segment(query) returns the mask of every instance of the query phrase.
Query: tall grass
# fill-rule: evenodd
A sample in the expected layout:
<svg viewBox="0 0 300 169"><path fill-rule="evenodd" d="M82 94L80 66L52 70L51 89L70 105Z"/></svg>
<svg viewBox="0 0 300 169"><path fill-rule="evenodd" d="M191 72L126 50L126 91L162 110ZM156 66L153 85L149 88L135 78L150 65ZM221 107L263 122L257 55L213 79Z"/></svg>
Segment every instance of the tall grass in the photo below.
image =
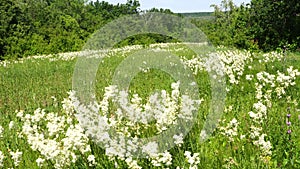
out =
<svg viewBox="0 0 300 169"><path fill-rule="evenodd" d="M248 55L252 58L245 61L243 68L233 73L239 84L231 83L228 73L226 85L227 92L224 112L218 126L211 136L204 142L199 141L200 133L209 110L211 98L211 91L210 80L207 72L203 70L195 74L199 89L199 97L204 99L199 108L197 121L182 143L169 150L172 158L171 164L164 163L160 166L154 166L151 162L155 158L143 159L134 159L141 168L174 168L178 167L185 168L281 168L300 168L299 152L300 148L300 138L298 132L300 128L299 94L300 82L297 76L295 81L296 85L289 85L285 89L285 93L278 97L275 91L275 87L266 84L262 89L263 95L267 97L268 90L272 90L268 98L257 99L257 93L258 89L254 83L263 84L264 80L259 80L257 73L264 72L276 75L279 71L289 76L287 69L292 65L294 70L300 68L299 55L291 53L287 55L285 60L281 59L274 59L273 54L251 53L246 51L228 50L221 48L219 52L225 51L224 56L242 58ZM34 151L28 142L27 136L20 137L24 121L16 116L21 109L26 114L34 115L34 111L39 108L45 109L46 114L53 112L66 117L62 101L69 96L67 92L72 90L72 77L77 58L51 60L47 57L36 59L32 58L5 65L0 64L0 124L3 128L3 132L0 132L0 150L5 157L0 164L5 168L39 168L36 160L42 156L40 151ZM153 91L166 89L170 93L172 83L175 82L169 74L159 70L151 69L147 72L140 72L130 83L130 93L138 93L141 98L146 99ZM134 168L128 160L105 155L106 151L89 140L88 144L91 146L91 154L95 156L95 163L93 166L87 155L76 152L79 160L64 168ZM105 92L104 88L110 85L114 70L133 50L124 49L113 53L111 57L105 58L99 67L96 79L96 91L97 100L101 101ZM257 122L249 116L249 112L260 113L252 106L260 100L266 106L270 100L271 105L264 116L262 122ZM193 59L193 53L178 45L163 45L159 48L170 50L188 60ZM53 168L56 162L47 158L41 168ZM19 165L12 157L11 152L22 152ZM259 136L252 138L251 134L255 132L250 128L254 126L261 129ZM272 146L269 155L261 145L269 141ZM195 162L199 158L199 163L191 164L192 157L187 157L185 152L190 152L195 155ZM262 144L256 142L265 133ZM246 80L246 75L253 75L253 80ZM231 124L236 119L236 131L230 129L235 128ZM269 56L272 61L262 61ZM14 127L8 128L12 121ZM60 56L53 56L50 58L60 58ZM238 76L239 71L243 73ZM286 116L291 113L291 117ZM46 125L41 122L41 126ZM291 121L291 125L286 124ZM233 65L231 62L228 66Z"/></svg>

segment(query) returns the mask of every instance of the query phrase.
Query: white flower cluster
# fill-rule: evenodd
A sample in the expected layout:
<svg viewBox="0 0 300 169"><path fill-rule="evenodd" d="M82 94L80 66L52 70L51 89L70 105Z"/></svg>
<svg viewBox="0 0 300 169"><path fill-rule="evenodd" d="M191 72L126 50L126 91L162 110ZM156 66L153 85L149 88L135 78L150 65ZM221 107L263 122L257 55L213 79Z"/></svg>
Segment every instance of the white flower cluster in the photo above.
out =
<svg viewBox="0 0 300 169"><path fill-rule="evenodd" d="M251 134L250 132L250 137L251 139L255 139L260 136L260 134L262 130L262 128L260 127L255 127L253 124L250 128Z"/></svg>
<svg viewBox="0 0 300 169"><path fill-rule="evenodd" d="M0 167L3 167L4 166L3 162L5 157L3 153L2 152L1 150L0 153Z"/></svg>
<svg viewBox="0 0 300 169"><path fill-rule="evenodd" d="M253 143L259 147L260 147L260 148L262 151L262 157L269 156L273 155L272 154L272 150L271 152L272 146L270 142L271 141L265 141L265 138L266 134L263 134L259 136L258 140L254 141Z"/></svg>
<svg viewBox="0 0 300 169"><path fill-rule="evenodd" d="M103 99L97 107L100 107L101 114L109 118L110 126L124 125L124 120L120 120L126 118L129 120L126 123L127 128L123 128L122 133L129 133L128 129L134 129L139 130L141 123L147 128L152 126L147 124L155 119L155 125L158 133L159 133L167 129L169 125L175 124L177 117L184 119L191 120L192 118L192 113L195 109L194 104L201 103L191 100L187 95L183 95L181 100L182 102L180 105L179 100L179 87L180 83L179 82L171 84L172 91L171 95L164 90L162 90L160 94L156 93L150 96L148 101L145 105L141 103L142 100L139 95L134 93L130 103L128 100L128 94L124 91L120 91L114 86L110 86L105 88L105 93ZM111 114L109 106L109 101L110 99L120 105L120 108L115 112L116 116L109 117L108 114Z"/></svg>
<svg viewBox="0 0 300 169"><path fill-rule="evenodd" d="M46 114L45 110L39 109L35 110L33 115L27 114L24 115L22 110L16 115L23 121L22 132L22 136L26 137L28 143L34 151L38 151L42 157L38 158L36 162L38 166L42 166L45 160L49 160L53 162L55 168L63 168L69 166L77 161L77 155L80 154L86 155L91 153L88 137L85 135L83 130L79 124L76 124L76 120L67 115L73 113L67 111L73 110L69 108L70 105L63 105L65 114L61 115L51 112ZM91 160L91 164L95 164L95 162ZM68 103L65 100L64 103Z"/></svg>
<svg viewBox="0 0 300 169"><path fill-rule="evenodd" d="M273 51L273 52L263 54L262 56L262 60L259 60L260 63L264 62L265 63L271 63L277 61L281 61L284 57L283 53Z"/></svg>
<svg viewBox="0 0 300 169"><path fill-rule="evenodd" d="M228 137L230 142L233 142L234 141L234 137L238 136L238 127L239 123L236 118L233 118L227 125L226 127L220 127L221 134Z"/></svg>
<svg viewBox="0 0 300 169"><path fill-rule="evenodd" d="M253 110L248 113L253 122L250 132L250 137L253 141L254 145L258 146L262 150L261 158L263 159L270 156L272 153L271 148L272 150L272 146L270 141L265 141L266 134L261 133L264 120L267 119L267 115L268 108L272 108L272 96L273 90L277 94L277 98L280 99L285 94L285 90L290 86L294 86L295 84L296 77L300 75L299 71L291 66L287 70L287 75L277 70L277 76L263 71L256 74L256 77L259 83L255 83L256 91L256 96L257 102L253 104ZM277 60L281 58L280 55L273 53L271 56L276 59L270 59L270 58L265 61L266 62Z"/></svg>
<svg viewBox="0 0 300 169"><path fill-rule="evenodd" d="M38 157L40 158L36 159L36 162L38 167L42 167L44 162L45 162L45 159Z"/></svg>
<svg viewBox="0 0 300 169"><path fill-rule="evenodd" d="M181 59L182 62L187 66L193 70L193 74L197 75L199 73L205 70L205 64L202 58L200 57L195 57L195 56L191 59L187 59L186 57L182 56Z"/></svg>
<svg viewBox="0 0 300 169"><path fill-rule="evenodd" d="M268 83L271 87L275 87L275 80L274 82L275 78L275 75L270 74L267 72L263 72L265 71L261 72L260 72L256 74L257 78L262 86L266 86Z"/></svg>
<svg viewBox="0 0 300 169"><path fill-rule="evenodd" d="M14 128L14 123L15 125L14 121L10 121L9 126L9 128L10 130Z"/></svg>
<svg viewBox="0 0 300 169"><path fill-rule="evenodd" d="M5 67L7 67L10 63L11 65L11 62L6 60L2 61L0 61L0 66Z"/></svg>
<svg viewBox="0 0 300 169"><path fill-rule="evenodd" d="M152 165L156 167L158 167L165 166L163 167L170 166L172 163L172 155L167 151L163 152L165 153L161 153L153 154L150 156Z"/></svg>
<svg viewBox="0 0 300 169"><path fill-rule="evenodd" d="M74 52L70 52L54 54L44 55L37 55L21 58L17 60L10 61L8 60L0 61L0 67L7 67L12 64L21 64L27 61L36 62L43 60L46 60L51 62L62 61L70 61L75 60L78 56L83 56L87 58L90 56L95 57L99 57L103 58L104 56L106 57L110 57L114 55L119 54L116 56L120 56L124 57L126 53L127 53L131 52L135 50L141 49L144 47L141 45L133 45L131 46L126 46L122 48L112 49L108 51L106 50L100 51L102 50L92 51L94 50L89 50ZM101 54L106 54L104 55Z"/></svg>
<svg viewBox="0 0 300 169"><path fill-rule="evenodd" d="M266 72L261 72L257 73L257 79L258 79L260 83L256 83L256 98L258 99L262 99L263 95L263 93L262 89L264 88L271 87L271 90L274 90L279 98L281 98L285 93L285 89L289 87L289 86L293 86L296 84L295 81L297 76L300 76L300 71L299 73L298 69L294 69L291 65L291 67L287 68L287 75L279 71L277 71L277 75L273 75ZM273 92L269 90L268 93L269 93Z"/></svg>
<svg viewBox="0 0 300 169"><path fill-rule="evenodd" d="M240 79L244 72L245 66L248 63L252 62L253 60L251 53L249 51L233 50L225 50L227 51L219 52L218 53L219 58L225 65L225 72L229 78L229 82L232 84L238 84Z"/></svg>
<svg viewBox="0 0 300 169"><path fill-rule="evenodd" d="M181 147L181 146L184 142L183 141L184 137L183 139L183 134L181 133L179 135L175 135L173 136L174 142L174 143L180 147Z"/></svg>
<svg viewBox="0 0 300 169"><path fill-rule="evenodd" d="M158 153L158 144L155 142L149 142L149 143L145 145L142 147L142 151L146 153L151 156L152 155L154 155Z"/></svg>
<svg viewBox="0 0 300 169"><path fill-rule="evenodd" d="M160 158L162 152L159 151L157 142L152 142L146 143L137 138L139 136L143 136L145 130L151 130L151 134L158 134L168 129L172 125L176 124L178 119L189 122L193 119L196 108L201 102L201 100L192 100L188 95L180 95L179 88L180 82L171 83L171 94L164 90L159 93L151 94L146 103L142 103L142 99L137 94L133 94L131 99L128 100L129 96L127 92L118 90L116 86L110 86L105 88L105 92L102 99L99 104L96 101L87 105L82 104L77 97L75 92L70 92L69 100L72 100L72 104L76 107L76 115L81 125L87 130L86 133L94 139L97 143L104 145L106 155L111 158L116 157L122 160L127 160L128 165L134 168L137 167L135 161L131 159L136 153L143 153L150 157L155 157L153 160L166 165L165 160ZM179 133L173 139L175 144L183 144L183 134Z"/></svg>
<svg viewBox="0 0 300 169"><path fill-rule="evenodd" d="M276 80L281 86L286 88L287 87L296 85L295 81L297 76L300 76L300 71L299 73L298 69L294 69L293 66L290 66L287 70L288 75L284 75L284 74L278 71L277 72L278 75L277 76Z"/></svg>
<svg viewBox="0 0 300 169"><path fill-rule="evenodd" d="M142 169L142 167L138 165L137 161L133 159L130 157L128 159L127 157L125 161L130 169Z"/></svg>
<svg viewBox="0 0 300 169"><path fill-rule="evenodd" d="M185 151L184 156L185 154L186 159L189 164L189 169L198 169L198 166L197 166L200 162L199 153L194 153L192 156L192 153L188 151Z"/></svg>
<svg viewBox="0 0 300 169"><path fill-rule="evenodd" d="M152 48L158 47L164 49L172 47L176 47L181 44L185 45L200 46L204 46L209 44L206 42L200 43L184 42L183 43L179 42L178 43L174 42L176 43L160 43L150 44L149 46Z"/></svg>
<svg viewBox="0 0 300 169"><path fill-rule="evenodd" d="M266 119L267 115L267 108L264 104L263 105L261 101L258 101L256 104L255 102L253 106L257 113L255 113L252 111L251 111L248 113L251 118L257 123L263 123L263 120Z"/></svg>
<svg viewBox="0 0 300 169"><path fill-rule="evenodd" d="M277 72L277 76L268 73L263 71L264 72L258 72L256 76L259 83L255 83L256 91L256 99L258 99L258 102L253 104L254 110L255 108L256 114L252 111L249 112L249 116L257 123L262 123L265 118L266 120L267 116L267 108L271 108L272 105L271 96L274 90L276 93L278 98L282 98L282 97L285 93L285 89L291 86L295 85L295 83L296 77L300 75L300 73L297 69L293 69L293 67L289 67L287 70L288 75L286 75L278 71Z"/></svg>
<svg viewBox="0 0 300 169"><path fill-rule="evenodd" d="M244 68L246 64L251 62L254 60L253 59L250 52L246 51L234 50L227 50L225 51L219 51L214 53L210 53L208 58L206 57L199 57L201 56L195 57L195 56L191 59L187 59L186 57L182 57L181 60L185 65L189 67L193 70L194 74L198 74L200 72L205 70L209 72L213 72L215 78L218 76L222 76L225 74L227 75L231 84L238 84L240 79L244 72Z"/></svg>
<svg viewBox="0 0 300 169"><path fill-rule="evenodd" d="M14 162L14 165L17 166L18 166L22 158L22 155L23 153L17 150L16 152L11 152L13 151L10 152L11 158Z"/></svg>
<svg viewBox="0 0 300 169"><path fill-rule="evenodd" d="M252 75L246 75L246 80L252 81L251 80L255 77Z"/></svg>
<svg viewBox="0 0 300 169"><path fill-rule="evenodd" d="M89 155L87 159L89 163L90 168L91 167L96 165L97 163L95 159L95 156L93 155Z"/></svg>
<svg viewBox="0 0 300 169"><path fill-rule="evenodd" d="M261 127L256 127L252 125L250 128L250 137L253 141L253 144L260 148L261 152L260 157L262 158L260 159L265 159L266 157L270 157L272 154L272 150L271 152L272 146L270 141L265 141L265 136L267 136L268 135L264 134L261 133L262 129Z"/></svg>
<svg viewBox="0 0 300 169"><path fill-rule="evenodd" d="M250 127L250 137L253 141L253 144L259 147L261 151L261 158L264 159L265 157L269 157L272 153L271 149L272 147L270 142L268 140L267 143L264 139L265 134L261 134L262 129L262 125L264 121L267 117L267 106L263 104L264 100L271 108L271 98L270 91L272 91L273 90L269 90L265 93L262 92L263 86L257 83L256 84L256 93L257 93L256 97L259 101L253 104L253 106L254 110L248 113L254 124ZM271 82L268 84L272 84L272 80ZM256 113L252 112L255 111Z"/></svg>
<svg viewBox="0 0 300 169"><path fill-rule="evenodd" d="M3 132L4 130L2 126L0 124L0 138L3 137Z"/></svg>

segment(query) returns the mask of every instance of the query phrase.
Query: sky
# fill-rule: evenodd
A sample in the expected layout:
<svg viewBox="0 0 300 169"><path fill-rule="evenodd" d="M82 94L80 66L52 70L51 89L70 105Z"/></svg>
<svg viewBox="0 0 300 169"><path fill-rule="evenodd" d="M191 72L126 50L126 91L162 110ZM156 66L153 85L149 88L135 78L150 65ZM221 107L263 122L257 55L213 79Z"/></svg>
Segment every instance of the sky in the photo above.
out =
<svg viewBox="0 0 300 169"><path fill-rule="evenodd" d="M213 10L214 9L210 7L210 5L215 4L219 5L221 2L221 0L139 0L141 4L141 10L150 9L154 7L157 8L161 8L170 9L174 12L176 13L191 12L212 12ZM113 4L121 3L125 3L128 1L126 0L103 0ZM244 2L245 4L250 3L251 0L233 0L233 2L237 5L239 5Z"/></svg>

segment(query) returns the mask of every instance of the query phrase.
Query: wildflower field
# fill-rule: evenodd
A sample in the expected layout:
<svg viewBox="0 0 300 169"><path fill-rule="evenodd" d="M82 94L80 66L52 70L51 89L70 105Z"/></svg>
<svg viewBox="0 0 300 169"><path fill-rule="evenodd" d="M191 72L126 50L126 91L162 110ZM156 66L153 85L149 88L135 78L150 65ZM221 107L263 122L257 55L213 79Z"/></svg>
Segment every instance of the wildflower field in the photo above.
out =
<svg viewBox="0 0 300 169"><path fill-rule="evenodd" d="M186 82L176 80L166 72L157 69L147 68L147 62L132 79L127 93L112 84L112 79L117 68L129 55L144 48L140 46L131 46L111 50L99 65L95 82L95 102L87 107L82 106L76 96L77 92L72 86L74 71L80 52L58 54L52 55L34 56L14 61L0 61L0 168L159 168L181 169L244 168L256 169L293 168L300 168L300 109L299 104L300 92L300 65L299 54L277 52L263 53L219 47L213 52L204 50L208 47L198 46L204 55L210 56L218 61L218 66L213 67L210 61L197 56L183 44L155 44L146 48L154 53L164 51L176 54L186 69L190 70L196 82L190 85L197 86L193 94L194 98L184 95L180 86ZM145 138L161 134L180 123L185 122L189 131L181 130L170 136L167 144L173 146L161 152L157 151L165 145L153 140L144 144L140 142L141 138ZM224 77L224 81L218 81L224 84L224 105L220 102L213 100L213 85L211 80L218 77L210 76L209 72L217 72L219 68L223 68L219 75ZM210 134L202 130L205 125L212 106L220 108L222 113ZM88 118L77 112L93 110L97 112ZM86 118L86 123L78 120ZM195 123L189 123L192 118ZM196 110L196 117L192 112Z"/></svg>

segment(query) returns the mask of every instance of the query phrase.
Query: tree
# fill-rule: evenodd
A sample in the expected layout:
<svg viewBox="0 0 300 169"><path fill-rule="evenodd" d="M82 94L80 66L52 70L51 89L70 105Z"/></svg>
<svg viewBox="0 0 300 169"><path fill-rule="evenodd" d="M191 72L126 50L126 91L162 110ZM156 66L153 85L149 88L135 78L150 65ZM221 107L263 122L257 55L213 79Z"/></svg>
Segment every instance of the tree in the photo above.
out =
<svg viewBox="0 0 300 169"><path fill-rule="evenodd" d="M300 0L251 0L251 11L250 15L251 31L255 35L255 39L260 47L265 50L271 50L276 48L280 46L282 47L288 44L293 44L299 47L299 22L300 4Z"/></svg>
<svg viewBox="0 0 300 169"><path fill-rule="evenodd" d="M199 21L194 20L193 22L197 24L206 34L213 44L217 45L232 46L240 48L249 49L257 49L256 44L252 41L253 37L249 30L249 7L243 3L240 7L235 5L232 0L223 0L220 5L211 5L214 9L214 19L206 21L201 20Z"/></svg>
<svg viewBox="0 0 300 169"><path fill-rule="evenodd" d="M12 55L19 56L18 53L23 50L24 50L24 42L22 39L26 34L28 30L28 26L26 24L27 17L24 12L16 2L16 1L11 0L7 0L5 1L1 1L0 4L0 14L1 12L0 19L0 55L0 59L3 59L5 54L9 53Z"/></svg>
<svg viewBox="0 0 300 169"><path fill-rule="evenodd" d="M114 5L104 1L72 0L1 0L0 5L0 59L22 57L29 55L54 53L72 51L77 51L81 49L90 35L107 23L121 16L129 14L138 14L142 12L140 9L140 4L138 0L129 0L124 4L120 4ZM171 39L169 38L163 38L151 34L147 35L141 35L132 39L127 40L124 45L139 43L150 43L158 41L159 42ZM160 12L173 13L169 10L162 10L161 8Z"/></svg>

